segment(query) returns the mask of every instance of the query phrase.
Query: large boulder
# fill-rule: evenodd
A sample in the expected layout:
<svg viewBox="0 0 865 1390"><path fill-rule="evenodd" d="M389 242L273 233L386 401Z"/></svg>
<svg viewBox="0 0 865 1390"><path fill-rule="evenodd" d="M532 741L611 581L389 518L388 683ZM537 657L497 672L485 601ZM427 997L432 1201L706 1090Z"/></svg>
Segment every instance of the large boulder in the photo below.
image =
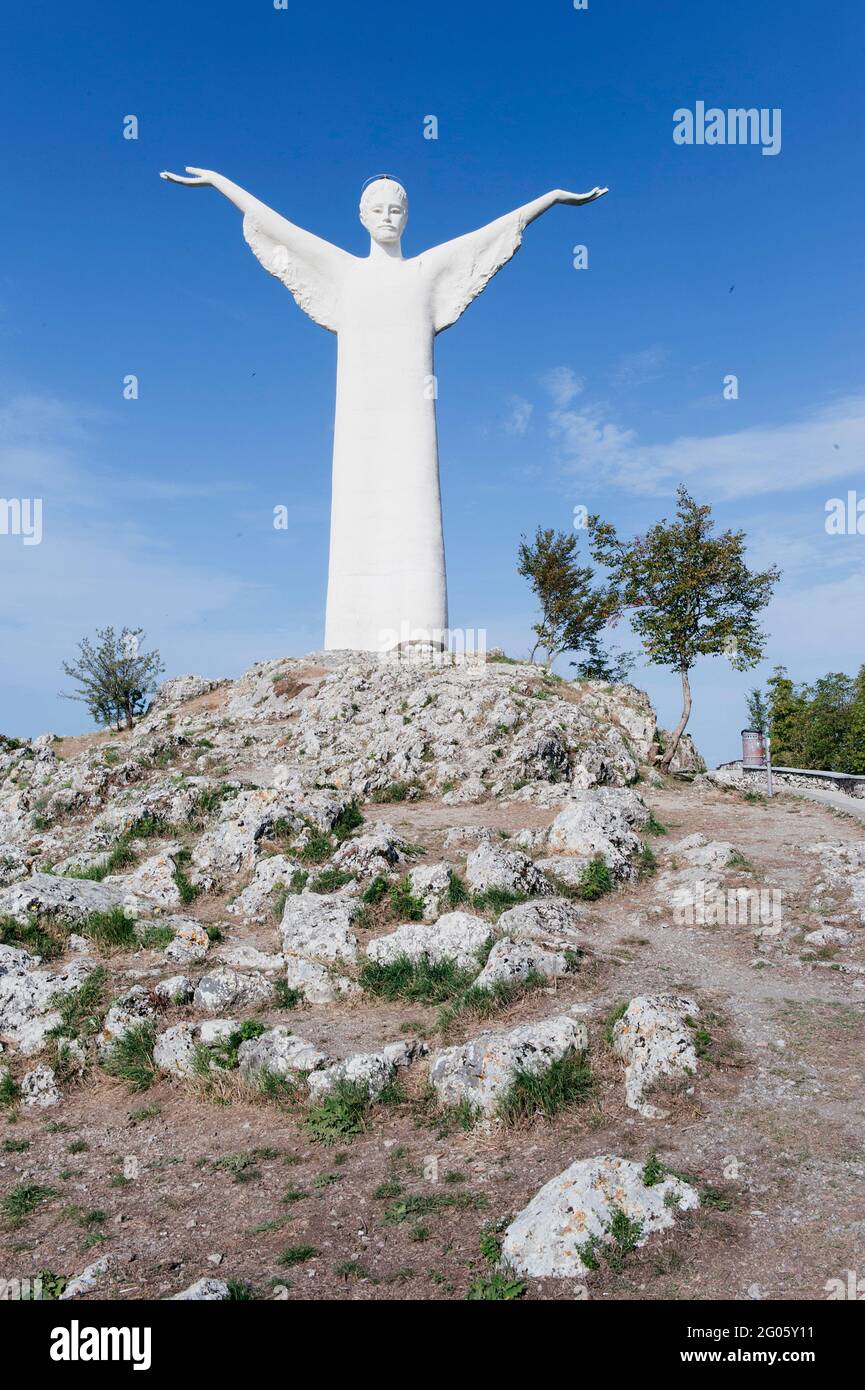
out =
<svg viewBox="0 0 865 1390"><path fill-rule="evenodd" d="M518 1071L539 1075L570 1052L583 1052L587 1045L587 1026L571 1015L565 1014L546 1020L533 1021L504 1032L485 1032L465 1043L436 1052L430 1060L430 1081L444 1104L457 1104L467 1101L473 1108L489 1115L494 1112Z"/></svg>
<svg viewBox="0 0 865 1390"><path fill-rule="evenodd" d="M34 969L31 964L35 959L28 954L0 946L0 1035L13 1043L22 1053L31 1054L40 1051L49 1032L62 1021L56 1007L60 997L80 987L95 967L95 962L86 958L77 960L57 971Z"/></svg>
<svg viewBox="0 0 865 1390"><path fill-rule="evenodd" d="M238 1064L242 1076L247 1079L253 1078L263 1073L270 1073L282 1076L311 1072L326 1065L330 1059L313 1044L294 1034L285 1025L277 1025L257 1038L243 1041L238 1049Z"/></svg>
<svg viewBox="0 0 865 1390"><path fill-rule="evenodd" d="M641 1164L618 1156L606 1155L577 1161L544 1186L506 1229L502 1244L502 1265L525 1277L584 1277L595 1264L595 1250L614 1244L613 1220L620 1211L636 1226L636 1246L643 1246L651 1235L674 1225L674 1212L691 1210L699 1205L698 1195L687 1183L672 1177L646 1185Z"/></svg>
<svg viewBox="0 0 865 1390"><path fill-rule="evenodd" d="M553 979L567 972L571 967L566 957L559 952L546 950L535 941L516 941L506 938L496 942L492 948L483 969L474 982L474 988L489 989L497 985L516 984L536 975L549 979Z"/></svg>
<svg viewBox="0 0 865 1390"><path fill-rule="evenodd" d="M273 982L260 974L249 972L241 972L228 968L222 968L201 978L196 987L193 999L194 1006L212 1014L220 1014L227 1009L243 1009L267 1004L273 1001Z"/></svg>
<svg viewBox="0 0 865 1390"><path fill-rule="evenodd" d="M641 799L632 790L602 788L588 792L564 806L549 828L548 843L552 853L579 857L583 864L600 855L614 876L622 879L634 877L636 872L633 862L642 845L634 827L647 823L649 813Z"/></svg>
<svg viewBox="0 0 865 1390"><path fill-rule="evenodd" d="M633 997L622 1017L613 1026L614 1047L627 1063L625 1074L627 1105L649 1118L663 1118L665 1112L647 1101L647 1093L664 1078L679 1079L695 1075L697 1058L693 1040L694 1028L693 1020L699 1015L698 1005L690 998L668 994Z"/></svg>
<svg viewBox="0 0 865 1390"><path fill-rule="evenodd" d="M555 890L532 859L520 851L508 850L492 842L483 840L469 856L466 868L467 881L474 891L484 892L490 889L519 894L542 895L552 895Z"/></svg>
<svg viewBox="0 0 865 1390"><path fill-rule="evenodd" d="M425 957L435 964L451 959L462 969L480 969L479 955L485 947L491 935L490 924L481 917L462 911L456 911L442 915L435 923L405 923L392 932L371 940L367 947L367 954L371 960L380 964L388 964L404 956L415 963Z"/></svg>

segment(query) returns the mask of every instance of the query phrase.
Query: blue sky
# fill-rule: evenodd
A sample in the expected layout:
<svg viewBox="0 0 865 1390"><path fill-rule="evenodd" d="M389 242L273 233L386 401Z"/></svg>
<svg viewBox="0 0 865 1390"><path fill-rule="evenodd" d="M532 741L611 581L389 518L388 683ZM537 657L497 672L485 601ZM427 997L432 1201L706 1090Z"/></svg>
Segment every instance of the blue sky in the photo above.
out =
<svg viewBox="0 0 865 1390"><path fill-rule="evenodd" d="M0 534L0 732L24 734L85 729L87 711L57 697L78 638L105 624L144 626L171 673L236 674L254 661L322 645L336 340L309 322L243 244L239 214L213 191L176 189L157 175L193 164L221 171L296 222L362 255L368 242L355 213L362 180L386 169L407 185L411 206L406 255L485 223L549 189L610 185L610 196L589 208L556 208L527 231L522 251L438 345L440 446L452 627L486 628L489 644L527 651L533 601L514 568L519 534L540 524L567 530L580 503L632 533L673 510L677 482L714 506L720 523L746 529L755 563L779 562L785 576L767 616L767 663L755 674L738 675L723 658L697 667L692 731L711 762L735 754L747 689L777 661L801 679L863 663L864 536L825 534L826 499L865 489L861 9L842 3L647 4L560 0L417 4L244 0L114 7L50 2L5 17L6 65L0 99L5 199L0 268L0 497L42 497L45 535L37 547ZM755 146L674 144L674 110L706 106L782 108L782 150L770 157ZM669 726L679 712L677 677L651 668L636 671ZM573 269L572 247L589 246L589 269ZM138 375L139 400L123 400L123 378ZM289 508L288 531L273 530L274 506ZM738 376L739 399L723 400L723 378ZM123 139L124 116L138 117L139 139ZM422 138L428 114L439 118L439 140Z"/></svg>

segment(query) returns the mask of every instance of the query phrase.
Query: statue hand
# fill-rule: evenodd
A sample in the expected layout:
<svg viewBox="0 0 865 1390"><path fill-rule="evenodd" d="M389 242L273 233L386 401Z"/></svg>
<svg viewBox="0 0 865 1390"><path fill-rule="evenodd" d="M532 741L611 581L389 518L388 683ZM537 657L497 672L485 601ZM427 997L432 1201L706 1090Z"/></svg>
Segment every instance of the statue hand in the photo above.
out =
<svg viewBox="0 0 865 1390"><path fill-rule="evenodd" d="M169 181L188 186L216 186L216 182L220 176L209 170L201 169L190 166L186 166L187 173L195 176L188 178L174 174L168 171L161 171L160 177Z"/></svg>
<svg viewBox="0 0 865 1390"><path fill-rule="evenodd" d="M593 201L603 196L609 191L607 187L596 187L589 192L585 193L575 193L564 190L558 190L558 201L564 204L575 205L579 205Z"/></svg>

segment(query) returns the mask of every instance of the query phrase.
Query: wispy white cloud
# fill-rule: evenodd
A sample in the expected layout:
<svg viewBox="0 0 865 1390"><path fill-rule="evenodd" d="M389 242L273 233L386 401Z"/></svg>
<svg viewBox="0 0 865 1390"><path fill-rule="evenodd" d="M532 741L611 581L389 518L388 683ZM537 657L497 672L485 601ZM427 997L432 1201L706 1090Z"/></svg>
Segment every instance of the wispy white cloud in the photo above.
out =
<svg viewBox="0 0 865 1390"><path fill-rule="evenodd" d="M626 354L620 359L612 374L612 381L615 386L624 388L638 386L656 379L661 375L671 355L669 349L661 346L655 346Z"/></svg>
<svg viewBox="0 0 865 1390"><path fill-rule="evenodd" d="M505 431L510 434L518 436L524 435L528 430L534 408L532 403L522 397L514 396L509 400L509 410L504 422Z"/></svg>
<svg viewBox="0 0 865 1390"><path fill-rule="evenodd" d="M550 369L541 375L541 384L550 397L556 409L565 409L584 389L585 383L569 366L559 366Z"/></svg>

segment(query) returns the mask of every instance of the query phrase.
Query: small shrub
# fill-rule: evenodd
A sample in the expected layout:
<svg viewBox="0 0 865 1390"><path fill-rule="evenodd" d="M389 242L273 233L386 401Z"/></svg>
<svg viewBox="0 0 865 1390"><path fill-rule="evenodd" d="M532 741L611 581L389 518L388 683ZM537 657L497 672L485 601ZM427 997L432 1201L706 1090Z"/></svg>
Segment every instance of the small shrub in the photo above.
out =
<svg viewBox="0 0 865 1390"><path fill-rule="evenodd" d="M356 800L352 800L340 813L333 825L332 832L339 843L346 838L356 829L364 823L364 818L359 808Z"/></svg>
<svg viewBox="0 0 865 1390"><path fill-rule="evenodd" d="M585 867L581 875L577 888L578 896L587 901L593 901L612 891L613 887L613 881L608 867L602 855L596 855Z"/></svg>
<svg viewBox="0 0 865 1390"><path fill-rule="evenodd" d="M114 1043L102 1065L109 1075L126 1083L132 1091L140 1092L149 1088L154 1081L156 1070L153 1058L153 1051L155 1040L155 1029L152 1023L146 1021L133 1026Z"/></svg>
<svg viewBox="0 0 865 1390"><path fill-rule="evenodd" d="M354 875L332 867L322 871L312 881L310 885L312 891L318 893L328 893L333 892L353 881Z"/></svg>
<svg viewBox="0 0 865 1390"><path fill-rule="evenodd" d="M315 1142L330 1146L359 1133L363 1130L370 1105L369 1089L365 1084L343 1080L337 1082L321 1100L310 1108L304 1124L306 1131Z"/></svg>
<svg viewBox="0 0 865 1390"><path fill-rule="evenodd" d="M281 1265L291 1266L303 1263L316 1256L318 1252L316 1248L310 1245L288 1246L281 1254L278 1261Z"/></svg>
<svg viewBox="0 0 865 1390"><path fill-rule="evenodd" d="M362 903L369 906L378 904L384 898L388 891L389 887L388 879L380 875L373 878L361 895L361 899Z"/></svg>

